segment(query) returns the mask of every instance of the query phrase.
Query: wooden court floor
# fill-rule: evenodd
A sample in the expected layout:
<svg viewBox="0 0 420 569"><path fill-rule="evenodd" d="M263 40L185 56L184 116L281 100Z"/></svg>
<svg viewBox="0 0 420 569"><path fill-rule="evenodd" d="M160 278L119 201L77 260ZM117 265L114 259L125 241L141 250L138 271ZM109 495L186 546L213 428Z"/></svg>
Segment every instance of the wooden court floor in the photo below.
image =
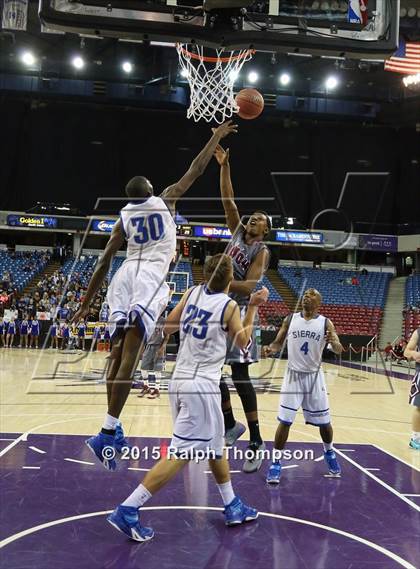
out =
<svg viewBox="0 0 420 569"><path fill-rule="evenodd" d="M107 355L102 353L65 353L49 350L0 349L0 431L4 433L63 434L93 434L99 430L106 408L105 386L102 379ZM375 445L416 468L420 468L420 453L409 448L408 443L411 427L411 409L408 403L410 381L324 363L336 443L362 443ZM124 430L128 436L157 437L170 437L172 432L167 396L164 391L159 400L151 400L137 398L138 391L133 389L128 400L122 416ZM286 362L278 360L265 360L251 367L251 375L256 379L261 429L265 441L273 440L277 422L278 393ZM303 417L300 412L291 431L290 442L319 442L318 429L304 424ZM232 398L237 419L245 420L239 399L235 394ZM167 363L167 372L171 369L173 363Z"/></svg>

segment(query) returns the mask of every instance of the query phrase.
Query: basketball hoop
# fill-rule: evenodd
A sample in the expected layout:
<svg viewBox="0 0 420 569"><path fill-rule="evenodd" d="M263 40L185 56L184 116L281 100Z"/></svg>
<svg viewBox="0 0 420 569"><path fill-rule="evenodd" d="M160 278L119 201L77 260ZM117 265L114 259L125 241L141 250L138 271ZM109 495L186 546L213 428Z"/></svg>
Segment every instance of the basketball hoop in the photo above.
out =
<svg viewBox="0 0 420 569"><path fill-rule="evenodd" d="M208 122L215 121L220 124L231 118L234 114L239 112L239 108L236 103L233 91L234 84L244 64L251 59L256 50L244 49L226 53L223 49L217 49L215 57L204 56L204 47L195 45L195 53L188 50L188 45L177 43L177 49L181 68L190 85L190 106L187 113L187 118L193 118L196 123L202 119Z"/></svg>

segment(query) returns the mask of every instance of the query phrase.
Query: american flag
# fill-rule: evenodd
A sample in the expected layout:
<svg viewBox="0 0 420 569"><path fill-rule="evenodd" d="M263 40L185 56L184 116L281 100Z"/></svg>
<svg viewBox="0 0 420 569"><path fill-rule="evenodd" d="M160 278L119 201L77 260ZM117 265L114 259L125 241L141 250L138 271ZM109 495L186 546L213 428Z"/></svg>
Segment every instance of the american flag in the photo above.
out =
<svg viewBox="0 0 420 569"><path fill-rule="evenodd" d="M385 70L410 75L420 73L420 43L407 43L403 40L401 40L397 52L389 59L385 61Z"/></svg>

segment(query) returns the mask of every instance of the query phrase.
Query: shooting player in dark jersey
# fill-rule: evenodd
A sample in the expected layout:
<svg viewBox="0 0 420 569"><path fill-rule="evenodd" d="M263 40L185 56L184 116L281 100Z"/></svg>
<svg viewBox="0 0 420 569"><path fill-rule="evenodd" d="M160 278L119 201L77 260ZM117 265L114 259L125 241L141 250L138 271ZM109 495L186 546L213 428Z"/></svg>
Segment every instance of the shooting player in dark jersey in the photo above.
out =
<svg viewBox="0 0 420 569"><path fill-rule="evenodd" d="M221 168L220 178L221 192L227 224L232 234L232 238L225 252L232 258L234 273L234 279L231 284L230 295L238 304L242 315L246 309L251 294L267 269L269 262L269 250L263 242L271 230L271 219L265 211L255 211L249 219L247 224L243 225L235 202L230 172L229 151L218 146L214 154ZM253 458L246 460L243 466L243 471L249 473L257 471L262 464L263 454L258 452L264 450L265 446L260 434L258 418L256 393L249 376L249 365L259 360L258 348L254 330L249 345L244 349L239 349L232 342L228 349L226 363L231 366L232 374L232 380L239 396L246 416L250 435L249 449L253 451ZM231 446L246 431L245 426L235 420L232 409L228 387L222 378L220 387L222 395L222 406L225 422L225 440L227 446Z"/></svg>

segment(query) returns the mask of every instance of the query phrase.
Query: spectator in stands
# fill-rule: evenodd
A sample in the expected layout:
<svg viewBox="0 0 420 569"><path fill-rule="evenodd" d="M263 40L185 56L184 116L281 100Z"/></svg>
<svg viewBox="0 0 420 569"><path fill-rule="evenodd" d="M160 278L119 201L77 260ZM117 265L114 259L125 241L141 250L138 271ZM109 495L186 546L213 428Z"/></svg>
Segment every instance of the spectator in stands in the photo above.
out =
<svg viewBox="0 0 420 569"><path fill-rule="evenodd" d="M69 322L67 319L61 327L61 337L62 339L61 348L63 351L65 347L69 347L70 341L70 331Z"/></svg>
<svg viewBox="0 0 420 569"><path fill-rule="evenodd" d="M87 329L86 324L84 319L82 319L79 323L77 327L78 344L78 348L83 350L84 352L85 350L85 343L86 327Z"/></svg>
<svg viewBox="0 0 420 569"><path fill-rule="evenodd" d="M8 324L7 330L6 341L6 348L12 348L13 346L14 339L16 332L16 325L15 318L12 316Z"/></svg>
<svg viewBox="0 0 420 569"><path fill-rule="evenodd" d="M7 270L6 269L3 273L2 280L2 288L7 290L9 287L12 281L10 272Z"/></svg>
<svg viewBox="0 0 420 569"><path fill-rule="evenodd" d="M360 283L358 277L355 275L354 275L351 280L351 284L354 286L358 286Z"/></svg>
<svg viewBox="0 0 420 569"><path fill-rule="evenodd" d="M9 298L9 297L6 291L2 290L0 290L0 309L4 309L7 305Z"/></svg>
<svg viewBox="0 0 420 569"><path fill-rule="evenodd" d="M404 360L404 352L406 344L405 340L401 340L394 346L393 353L393 359L396 360L398 365L401 365L402 360Z"/></svg>
<svg viewBox="0 0 420 569"><path fill-rule="evenodd" d="M89 311L89 313L86 318L87 322L97 322L98 320L98 318L97 313L93 307L91 307Z"/></svg>
<svg viewBox="0 0 420 569"><path fill-rule="evenodd" d="M361 272L362 277L363 276L367 276L368 274L368 272L366 268L363 268Z"/></svg>
<svg viewBox="0 0 420 569"><path fill-rule="evenodd" d="M390 357L391 359L392 350L392 346L391 342L387 342L387 344L384 350L385 356L385 361L389 361Z"/></svg>
<svg viewBox="0 0 420 569"><path fill-rule="evenodd" d="M70 317L70 311L66 303L64 306L58 308L57 313L57 318L60 320L68 320Z"/></svg>
<svg viewBox="0 0 420 569"><path fill-rule="evenodd" d="M20 341L19 346L20 348L25 347L23 348L28 348L28 330L29 324L27 319L27 315L25 314L20 324Z"/></svg>
<svg viewBox="0 0 420 569"><path fill-rule="evenodd" d="M30 344L30 348L34 348L34 343L35 345L35 349L39 349L40 324L35 315L30 322L29 326Z"/></svg>
<svg viewBox="0 0 420 569"><path fill-rule="evenodd" d="M59 347L58 338L59 340L59 324L58 322L55 318L50 328L50 334L51 340L50 349L58 349Z"/></svg>

